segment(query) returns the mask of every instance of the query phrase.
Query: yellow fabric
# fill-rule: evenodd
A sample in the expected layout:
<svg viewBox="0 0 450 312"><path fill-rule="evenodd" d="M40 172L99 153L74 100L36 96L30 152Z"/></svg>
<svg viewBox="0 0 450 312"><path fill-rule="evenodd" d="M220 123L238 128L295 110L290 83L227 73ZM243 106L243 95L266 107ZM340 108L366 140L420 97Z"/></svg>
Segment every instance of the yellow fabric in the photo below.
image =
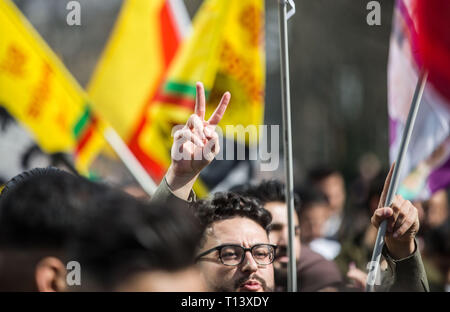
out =
<svg viewBox="0 0 450 312"><path fill-rule="evenodd" d="M42 149L48 153L61 152L70 153L74 152L83 134L83 127L76 130L82 116L86 113L88 101L87 96L56 56L10 0L0 0L0 105L4 106L15 118L26 126ZM83 173L87 173L87 169L90 163L97 154L103 143L98 132L95 133L76 157L76 166Z"/></svg>
<svg viewBox="0 0 450 312"><path fill-rule="evenodd" d="M179 52L173 62L164 84L159 91L164 95L195 99L195 85L196 81L202 81L207 91L208 99L206 110L207 118L212 114L225 91L231 91L232 99L228 109L219 126L224 130L226 125L260 125L263 121L264 94L265 84L264 22L264 4L262 0L241 1L237 0L206 0L197 14L193 24L193 32L180 48ZM179 107L177 111L173 102L160 100L152 104L147 111L148 119L139 137L141 148L145 150L160 162L168 165L170 161L169 155L170 145L166 141L172 142L169 130L161 131L161 124L171 125L184 123L193 111L193 102L191 107ZM197 194L201 197L205 195L205 188L200 182L193 187ZM185 87L175 89L172 85Z"/></svg>
<svg viewBox="0 0 450 312"><path fill-rule="evenodd" d="M194 30L191 37L182 46L170 69L166 82L173 82L193 86L198 81L202 81L209 95L206 116L211 116L225 91L230 91L232 95L232 100L220 126L231 125L260 125L263 121L265 78L264 25L264 2L260 0L249 0L245 1L237 0L206 0L200 9L194 21ZM161 103L158 105L165 105L169 103Z"/></svg>
<svg viewBox="0 0 450 312"><path fill-rule="evenodd" d="M148 171L158 167L159 172L164 172L170 164L170 150L173 140L171 135L173 126L185 123L194 110L195 84L198 80L204 83L208 98L206 111L208 118L217 106L223 93L230 90L232 96L231 103L220 125L260 125L263 121L265 78L264 28L264 0L205 0L195 17L191 33L182 43L168 69L164 68L161 31L164 35L164 29L160 29L160 11L166 0L127 0L124 4L119 18L106 49L91 81L88 90L96 109L118 132L131 147ZM206 195L206 188L200 180L193 188L200 197ZM157 182L163 177L155 171L150 173Z"/></svg>
<svg viewBox="0 0 450 312"><path fill-rule="evenodd" d="M160 33L159 14L165 0L128 0L124 3L113 31L88 87L88 92L98 113L109 122L122 138L127 141L140 117L147 102L156 89L164 70L163 65L163 58L160 46L161 42Z"/></svg>

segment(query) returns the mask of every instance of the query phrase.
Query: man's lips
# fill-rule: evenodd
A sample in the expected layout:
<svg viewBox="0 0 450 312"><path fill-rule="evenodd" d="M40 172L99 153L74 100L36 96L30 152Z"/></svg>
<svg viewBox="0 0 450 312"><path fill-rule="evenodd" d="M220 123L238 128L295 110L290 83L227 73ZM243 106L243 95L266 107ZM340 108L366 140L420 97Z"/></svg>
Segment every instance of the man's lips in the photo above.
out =
<svg viewBox="0 0 450 312"><path fill-rule="evenodd" d="M255 280L249 280L242 284L241 284L240 288L242 288L248 291L257 291L261 289L261 283Z"/></svg>

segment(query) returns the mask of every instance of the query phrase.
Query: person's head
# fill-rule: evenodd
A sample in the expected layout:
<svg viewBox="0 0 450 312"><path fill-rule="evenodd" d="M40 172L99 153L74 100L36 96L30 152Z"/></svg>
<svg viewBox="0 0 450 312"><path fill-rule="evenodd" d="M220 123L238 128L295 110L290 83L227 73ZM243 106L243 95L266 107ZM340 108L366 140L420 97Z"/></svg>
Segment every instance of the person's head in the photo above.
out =
<svg viewBox="0 0 450 312"><path fill-rule="evenodd" d="M264 209L261 203L255 199L230 192L216 193L211 200L201 200L193 205L196 215L205 229L198 253L197 262L208 286L214 291L272 291L274 287L274 278L273 263L276 247L270 243L268 234L271 217L270 213Z"/></svg>
<svg viewBox="0 0 450 312"><path fill-rule="evenodd" d="M143 200L147 200L147 201L151 199L149 195L146 192L133 177L124 176L126 177L121 177L120 182L116 184L113 186L136 198Z"/></svg>
<svg viewBox="0 0 450 312"><path fill-rule="evenodd" d="M178 206L175 202L161 203L148 203L116 190L112 190L97 196L95 200L97 209L91 213L78 233L70 252L71 258L79 262L83 272L83 281L80 289L86 291L203 291L207 290L204 282L195 264L195 253L200 241L203 230L193 212L186 206Z"/></svg>
<svg viewBox="0 0 450 312"><path fill-rule="evenodd" d="M441 225L447 220L449 216L448 199L447 193L445 189L438 191L432 195L429 199L423 203L424 212L425 226L430 229L439 227Z"/></svg>
<svg viewBox="0 0 450 312"><path fill-rule="evenodd" d="M312 186L317 187L321 192L327 196L333 214L341 214L344 208L346 197L345 181L341 173L334 169L324 166L319 166L314 169L310 171L308 175L308 179Z"/></svg>
<svg viewBox="0 0 450 312"><path fill-rule="evenodd" d="M381 195L388 172L387 170L383 170L369 182L366 198L366 200L365 204L368 209L367 213L371 216L375 211L378 207Z"/></svg>
<svg viewBox="0 0 450 312"><path fill-rule="evenodd" d="M243 195L256 198L264 205L264 208L270 212L272 216L272 222L270 228L269 238L270 242L278 246L274 263L275 274L277 279L279 275L286 275L288 267L288 258L287 254L288 240L288 224L287 209L285 191L285 185L281 182L277 180L268 180L255 185L246 185L240 186L234 189L237 192ZM301 250L299 221L296 210L294 213L295 239L295 252L296 260L299 261ZM294 205L297 207L300 201L296 193L294 196Z"/></svg>
<svg viewBox="0 0 450 312"><path fill-rule="evenodd" d="M300 209L301 242L308 243L317 238L324 237L324 232L325 224L330 215L331 211L327 196L317 189L313 188L305 188L300 194L302 201Z"/></svg>
<svg viewBox="0 0 450 312"><path fill-rule="evenodd" d="M68 239L72 236L78 225L92 193L101 190L102 186L90 182L82 178L54 168L36 168L16 176L7 183L0 196L0 290L47 291L61 291L66 289L66 246Z"/></svg>

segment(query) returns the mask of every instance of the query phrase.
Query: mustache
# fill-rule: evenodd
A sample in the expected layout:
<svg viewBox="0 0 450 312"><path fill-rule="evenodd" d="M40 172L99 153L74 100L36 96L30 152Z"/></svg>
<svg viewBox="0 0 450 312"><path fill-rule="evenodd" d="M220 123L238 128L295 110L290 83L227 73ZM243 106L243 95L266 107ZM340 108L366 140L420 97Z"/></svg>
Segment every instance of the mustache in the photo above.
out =
<svg viewBox="0 0 450 312"><path fill-rule="evenodd" d="M250 280L255 280L259 282L264 290L267 291L267 285L266 281L262 278L256 275L252 275L254 276L249 276L238 279L235 283L235 289L238 289L241 285Z"/></svg>

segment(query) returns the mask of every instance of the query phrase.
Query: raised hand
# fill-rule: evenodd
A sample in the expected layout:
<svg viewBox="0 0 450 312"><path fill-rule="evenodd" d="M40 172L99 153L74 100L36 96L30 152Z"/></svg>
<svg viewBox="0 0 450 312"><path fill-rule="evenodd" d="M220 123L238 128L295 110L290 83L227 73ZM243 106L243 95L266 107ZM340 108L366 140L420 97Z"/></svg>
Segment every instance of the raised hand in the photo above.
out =
<svg viewBox="0 0 450 312"><path fill-rule="evenodd" d="M225 93L215 111L211 116L208 121L205 121L205 108L206 104L204 88L202 83L198 82L196 85L196 101L194 114L191 115L183 128L178 130L174 134L174 142L172 146L171 153L172 163L166 175L166 179L172 191L180 198L187 199L195 181L202 169L208 165L220 151L219 138L215 128L222 118L230 101L231 95L228 91Z"/></svg>
<svg viewBox="0 0 450 312"><path fill-rule="evenodd" d="M391 256L396 259L404 258L412 254L415 250L415 244L414 239L419 229L419 222L417 209L410 201L403 199L401 195L396 195L392 203L388 208L384 206L395 163L393 164L386 179L379 203L378 208L374 213L371 219L372 224L377 228L379 227L382 221L387 220L387 229L385 238L385 242Z"/></svg>

